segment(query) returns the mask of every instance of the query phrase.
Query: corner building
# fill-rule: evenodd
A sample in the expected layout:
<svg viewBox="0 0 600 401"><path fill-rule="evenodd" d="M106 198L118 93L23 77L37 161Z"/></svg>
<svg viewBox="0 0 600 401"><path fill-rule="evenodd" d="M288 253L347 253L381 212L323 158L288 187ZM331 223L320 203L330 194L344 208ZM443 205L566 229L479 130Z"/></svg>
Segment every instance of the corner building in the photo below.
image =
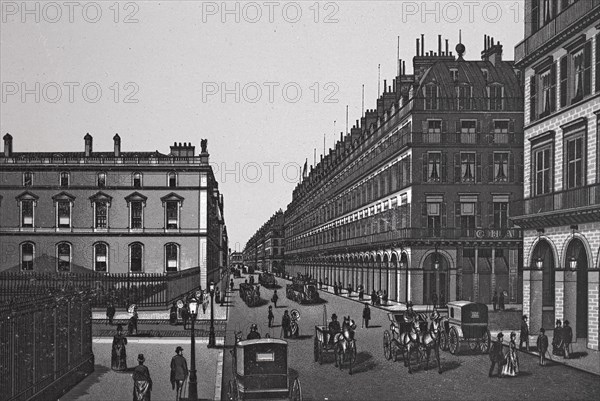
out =
<svg viewBox="0 0 600 401"><path fill-rule="evenodd" d="M280 209L265 222L261 227L248 241L245 246L242 254L244 263L254 269L279 274L284 274L285 270L284 233L284 212Z"/></svg>
<svg viewBox="0 0 600 401"><path fill-rule="evenodd" d="M533 334L541 327L552 329L556 319L569 320L575 336L589 348L597 350L599 325L598 312L600 254L600 148L599 144L600 88L600 0L563 1L525 0L525 39L515 47L516 65L524 71L525 84L525 152L524 213L514 218L514 222L524 230L524 252L523 311L530 316L530 324Z"/></svg>
<svg viewBox="0 0 600 401"><path fill-rule="evenodd" d="M502 46L486 36L481 60L464 61L465 45L457 44L458 58L442 46L442 38L438 36L438 51L425 51L423 35L417 42L412 75L406 74L404 62L391 86L384 81L384 92L377 100L377 109L368 110L346 136L342 134L340 140L295 189L285 214L286 246L286 267L291 274L306 273L324 281L364 286L367 295L373 290L387 291L390 300L428 305L461 299L490 303L494 290L507 292L506 303L520 303L522 299L521 231L513 226L508 217L522 214L523 115L522 86L512 61L502 60Z"/></svg>
<svg viewBox="0 0 600 401"><path fill-rule="evenodd" d="M208 162L209 156L205 148L200 155L195 155L195 147L190 144L175 143L168 154L153 152L122 152L120 135L114 135L114 151L93 152L93 138L88 133L84 139L85 151L79 152L13 152L13 137L7 133L4 138L4 151L0 156L0 239L3 251L0 270L37 271L48 268L48 259L51 271L143 274L148 273L165 273L199 268L199 283L204 289L211 280L218 281L222 267L227 263L227 237L225 228L223 198Z"/></svg>

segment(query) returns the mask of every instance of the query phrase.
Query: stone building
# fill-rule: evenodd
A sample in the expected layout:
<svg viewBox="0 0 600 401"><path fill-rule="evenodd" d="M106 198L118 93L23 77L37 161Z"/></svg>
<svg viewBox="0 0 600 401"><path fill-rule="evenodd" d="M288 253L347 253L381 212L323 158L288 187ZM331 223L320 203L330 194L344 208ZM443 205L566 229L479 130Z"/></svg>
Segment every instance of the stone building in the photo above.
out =
<svg viewBox="0 0 600 401"><path fill-rule="evenodd" d="M253 269L257 269L274 273L281 274L285 273L284 230L284 212L280 209L250 238L244 248L243 253L244 264Z"/></svg>

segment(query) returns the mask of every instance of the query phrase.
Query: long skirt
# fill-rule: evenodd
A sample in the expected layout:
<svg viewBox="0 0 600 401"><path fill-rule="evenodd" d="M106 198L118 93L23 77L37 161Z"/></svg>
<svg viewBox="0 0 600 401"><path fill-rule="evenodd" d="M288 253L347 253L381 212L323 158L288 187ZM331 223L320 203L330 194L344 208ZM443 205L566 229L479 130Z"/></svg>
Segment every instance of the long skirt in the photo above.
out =
<svg viewBox="0 0 600 401"><path fill-rule="evenodd" d="M133 401L151 401L151 389L149 381L134 381L133 396Z"/></svg>
<svg viewBox="0 0 600 401"><path fill-rule="evenodd" d="M113 345L111 361L111 366L112 370L117 371L123 371L127 370L127 360L126 349L123 343Z"/></svg>

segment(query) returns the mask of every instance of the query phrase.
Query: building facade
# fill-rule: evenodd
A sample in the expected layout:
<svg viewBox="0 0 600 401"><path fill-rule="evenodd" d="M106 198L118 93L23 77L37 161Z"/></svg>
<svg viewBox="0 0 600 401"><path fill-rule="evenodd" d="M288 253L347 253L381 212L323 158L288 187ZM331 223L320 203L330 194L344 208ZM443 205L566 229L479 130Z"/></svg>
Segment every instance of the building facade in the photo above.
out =
<svg viewBox="0 0 600 401"><path fill-rule="evenodd" d="M280 209L249 239L243 250L243 256L244 264L252 268L273 273L284 274L285 269L284 212Z"/></svg>
<svg viewBox="0 0 600 401"><path fill-rule="evenodd" d="M417 40L412 74L406 74L404 62L390 87L384 80L384 91L377 101L377 109L368 110L352 129L337 142L295 189L285 214L286 268L291 274L306 273L324 281L364 286L366 292L385 290L391 300L431 305L461 299L491 303L493 291L506 292L506 303L521 303L521 231L512 226L508 216L522 214L523 112L522 86L513 62L502 60L502 46L486 36L481 60L464 61L465 45L457 45L458 58L442 46L442 38L438 36L438 51L425 51L424 36Z"/></svg>
<svg viewBox="0 0 600 401"><path fill-rule="evenodd" d="M600 24L600 0L563 1L526 0L525 39L515 47L516 64L524 71L525 84L524 213L513 220L524 229L524 254L523 311L529 315L532 332L536 332L540 327L553 328L555 319L569 320L578 342L584 342L588 348L598 349L599 321L598 317L600 230L600 134Z"/></svg>
<svg viewBox="0 0 600 401"><path fill-rule="evenodd" d="M42 260L50 260L54 271L145 274L173 272L200 267L199 283L204 287L212 280L217 281L228 251L224 220L223 199L211 169L205 142L200 156L195 155L195 147L190 144L174 144L169 154L154 152L122 152L120 135L114 135L114 150L110 152L93 152L93 137L88 134L84 137L85 152L13 152L13 137L8 133L4 137L4 151L0 156L0 240L3 248L0 270L36 271L42 267Z"/></svg>

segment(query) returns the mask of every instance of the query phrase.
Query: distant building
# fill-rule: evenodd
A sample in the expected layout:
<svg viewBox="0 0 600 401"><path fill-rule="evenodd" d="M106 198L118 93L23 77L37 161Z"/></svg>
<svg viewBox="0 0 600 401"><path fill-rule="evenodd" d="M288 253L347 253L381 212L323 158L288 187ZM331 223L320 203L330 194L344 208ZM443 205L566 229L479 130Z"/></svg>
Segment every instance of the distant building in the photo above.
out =
<svg viewBox="0 0 600 401"><path fill-rule="evenodd" d="M243 254L240 252L231 252L229 257L230 265L236 267L234 266L238 266L243 265L244 261L243 260Z"/></svg>
<svg viewBox="0 0 600 401"><path fill-rule="evenodd" d="M227 239L224 217L223 199L208 161L210 157L205 148L198 156L191 144L174 143L168 155L155 152L122 152L120 135L114 135L114 149L111 153L93 151L93 137L86 134L84 152L14 152L12 135L6 134L4 138L4 151L0 156L0 239L3 249L0 270L36 271L43 268L55 271L93 271L101 273L168 273L199 267L199 283L205 288L211 280L217 280L227 257Z"/></svg>
<svg viewBox="0 0 600 401"><path fill-rule="evenodd" d="M524 71L525 85L525 153L524 212L512 220L524 230L524 244L523 311L530 316L531 332L536 333L540 327L552 329L556 319L569 320L578 342L582 342L592 349L598 349L599 321L598 317L600 252L600 29L600 2L596 0L565 1L525 0L525 39L515 47L516 65Z"/></svg>
<svg viewBox="0 0 600 401"><path fill-rule="evenodd" d="M376 109L368 110L352 129L338 141L295 189L285 214L286 268L290 273L308 273L320 280L365 287L365 291L387 291L390 300L432 305L460 299L491 303L493 291L506 292L506 303L521 303L521 263L522 241L520 229L514 228L508 217L522 214L523 102L521 81L512 61L502 60L502 45L486 37L481 60L463 60L464 45L457 44L458 58L442 46L442 39L438 36L438 51L425 51L423 36L417 43L417 53L413 60L414 75L406 74L404 64L390 87L385 81Z"/></svg>
<svg viewBox="0 0 600 401"><path fill-rule="evenodd" d="M279 274L283 274L285 270L284 212L280 209L249 239L243 251L244 264L252 268Z"/></svg>

